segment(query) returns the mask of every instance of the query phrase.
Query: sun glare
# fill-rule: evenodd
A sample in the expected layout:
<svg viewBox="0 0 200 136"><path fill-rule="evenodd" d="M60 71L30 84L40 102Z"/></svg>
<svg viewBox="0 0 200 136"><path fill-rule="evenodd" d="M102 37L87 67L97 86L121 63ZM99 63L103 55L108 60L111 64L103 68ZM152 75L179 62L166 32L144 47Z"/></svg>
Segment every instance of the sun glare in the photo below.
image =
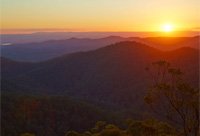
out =
<svg viewBox="0 0 200 136"><path fill-rule="evenodd" d="M162 27L162 31L166 32L170 32L174 30L174 26L171 24L164 24Z"/></svg>

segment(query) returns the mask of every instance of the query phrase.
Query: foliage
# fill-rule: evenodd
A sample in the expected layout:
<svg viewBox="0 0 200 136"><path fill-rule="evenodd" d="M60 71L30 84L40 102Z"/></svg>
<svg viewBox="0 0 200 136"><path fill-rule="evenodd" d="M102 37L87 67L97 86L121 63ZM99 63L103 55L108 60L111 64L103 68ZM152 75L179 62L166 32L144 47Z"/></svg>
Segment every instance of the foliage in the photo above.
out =
<svg viewBox="0 0 200 136"><path fill-rule="evenodd" d="M60 136L130 136L177 136L178 134L175 128L184 128L179 130L179 134L183 133L184 136L197 136L199 132L198 128L199 124L199 109L198 104L199 90L192 87L186 82L183 79L183 74L180 69L172 68L168 62L160 61L152 64L150 68L147 68L153 80L153 84L149 89L145 99L146 103L157 113L159 113L157 117L163 118L163 116L168 119L168 123L155 120L135 121L131 120L128 121L128 127L126 128L121 125L121 117L117 116L119 118L113 117L109 110L104 111L103 109L83 101L67 97L53 96L47 95L43 96L33 95L20 95L21 90L20 87L9 83L9 87L5 89L4 93L7 91L12 90L13 88L17 90L18 95L6 94L2 94L2 136L6 135L21 136L35 136L31 133L21 133L24 132L33 132L39 136L47 135L51 136L55 135ZM133 97L130 97L131 100L128 104L137 99L131 99ZM129 100L128 95L125 95L125 99ZM104 121L97 121L99 120L106 120ZM92 128L95 123L97 124ZM171 125L167 124L171 122Z"/></svg>
<svg viewBox="0 0 200 136"><path fill-rule="evenodd" d="M178 127L181 127L185 136L191 136L189 135L198 136L199 134L199 104L198 100L199 96L199 89L196 89L192 87L186 82L185 82L183 77L183 73L180 69L174 68L172 68L168 62L164 61L157 61L159 62L152 63L152 64L151 68L147 68L153 80L152 86L149 88L148 93L145 98L146 103L152 108L154 112L165 117L171 122Z"/></svg>
<svg viewBox="0 0 200 136"><path fill-rule="evenodd" d="M172 136L176 134L175 129L169 125L169 124L157 121L158 120L150 119L152 120L138 121L132 121L132 123L130 123L129 127L127 132L129 132L127 133L131 135L135 136L133 135L142 136L165 136L169 135Z"/></svg>
<svg viewBox="0 0 200 136"><path fill-rule="evenodd" d="M100 127L102 128L97 130L99 131L93 132L91 129L91 132L87 132L88 134L88 136L176 136L176 134L175 129L170 126L170 125L166 123L160 122L156 120L151 119L151 120L140 121L136 121L130 120L126 129L121 129L118 127L112 124L104 124L104 127ZM85 133L80 133L72 131L70 131L66 133L66 136L85 136ZM97 128L100 122L97 122L94 128Z"/></svg>
<svg viewBox="0 0 200 136"><path fill-rule="evenodd" d="M19 136L35 136L35 134L31 133L24 133Z"/></svg>
<svg viewBox="0 0 200 136"><path fill-rule="evenodd" d="M98 121L94 127L96 131L94 132L92 128L90 131L86 131L81 133L76 131L69 131L64 135L67 136L177 136L176 133L175 129L170 126L169 124L152 119L148 120L142 121L138 121L130 120L126 129L121 129L117 126L113 124L107 124L106 122L102 121ZM21 135L19 136L36 136L33 134L25 133Z"/></svg>
<svg viewBox="0 0 200 136"><path fill-rule="evenodd" d="M1 135L4 136L12 135L13 136L18 136L24 132L33 132L39 136L49 135L64 136L65 132L69 130L84 131L90 128L94 125L96 121L101 120L105 120L111 122L114 116L112 113L106 112L102 109L98 107L80 100L73 99L69 97L63 96L36 96L13 94L2 94L1 99L2 100L1 105L1 125L2 123L1 131ZM97 126L102 128L103 122L99 122ZM117 123L117 118L116 121Z"/></svg>

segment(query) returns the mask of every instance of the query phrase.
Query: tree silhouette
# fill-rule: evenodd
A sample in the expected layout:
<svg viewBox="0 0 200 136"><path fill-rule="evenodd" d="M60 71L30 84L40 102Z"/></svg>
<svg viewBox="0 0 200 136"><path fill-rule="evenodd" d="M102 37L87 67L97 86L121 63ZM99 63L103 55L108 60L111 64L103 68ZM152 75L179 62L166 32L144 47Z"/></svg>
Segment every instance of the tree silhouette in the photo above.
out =
<svg viewBox="0 0 200 136"><path fill-rule="evenodd" d="M19 136L35 136L35 134L31 133L24 133Z"/></svg>
<svg viewBox="0 0 200 136"><path fill-rule="evenodd" d="M70 131L66 133L65 136L80 136L80 134L78 132L74 131Z"/></svg>
<svg viewBox="0 0 200 136"><path fill-rule="evenodd" d="M166 117L166 119L175 125L176 123L177 128L182 128L182 134L185 136L198 136L199 134L199 98L199 89L196 89L192 87L186 82L183 79L183 74L180 69L174 68L172 68L168 62L164 61L157 61L159 62L154 62L150 67L145 69L150 72L150 74L153 80L152 79L153 82L148 91L147 95L145 96L145 100L146 102L151 108L155 112L162 116Z"/></svg>
<svg viewBox="0 0 200 136"><path fill-rule="evenodd" d="M128 125L128 127L127 132L128 136L177 136L176 132L174 128L168 124L164 122L161 122L157 120L153 119L149 119L147 120L139 121L133 120L129 120Z"/></svg>

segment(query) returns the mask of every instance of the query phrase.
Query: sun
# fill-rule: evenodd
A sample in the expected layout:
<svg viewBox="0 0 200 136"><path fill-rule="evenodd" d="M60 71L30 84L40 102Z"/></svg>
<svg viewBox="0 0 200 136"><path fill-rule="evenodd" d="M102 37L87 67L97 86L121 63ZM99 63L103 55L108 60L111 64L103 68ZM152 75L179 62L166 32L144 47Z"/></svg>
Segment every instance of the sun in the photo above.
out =
<svg viewBox="0 0 200 136"><path fill-rule="evenodd" d="M172 32L174 30L174 26L172 24L168 23L167 23L163 25L162 26L162 31L167 32Z"/></svg>

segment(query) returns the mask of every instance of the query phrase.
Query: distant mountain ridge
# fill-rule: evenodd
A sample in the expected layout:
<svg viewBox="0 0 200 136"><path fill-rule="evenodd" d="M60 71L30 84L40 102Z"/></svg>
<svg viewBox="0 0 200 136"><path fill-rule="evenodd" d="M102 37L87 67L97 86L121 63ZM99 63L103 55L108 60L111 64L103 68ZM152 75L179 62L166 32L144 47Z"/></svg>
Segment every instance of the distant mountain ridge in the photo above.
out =
<svg viewBox="0 0 200 136"><path fill-rule="evenodd" d="M196 86L198 86L199 80L198 74L199 72L199 50L194 49L187 47L182 48L172 51L165 52L148 46L144 44L128 41L130 42L121 42L111 45L92 51L69 54L41 63L33 63L30 69L23 66L23 71L12 69L13 67L8 65L7 62L2 63L3 66L2 71L2 78L14 81L18 84L23 86L26 88L31 88L42 93L61 95L67 95L84 99L121 106L126 107L132 106L136 111L141 111L143 108L143 97L150 81L150 78L144 68L155 61L162 60L168 60L173 66L181 68L185 73L186 79Z"/></svg>
<svg viewBox="0 0 200 136"><path fill-rule="evenodd" d="M160 33L162 32L32 32L34 33L29 33L25 34L21 33L22 34L0 34L1 37L0 42L1 43L10 43L14 44L19 43L17 44L25 43L38 42L42 42L50 40L57 40L68 39L73 37L80 38L88 38L97 39L107 37L111 35L123 37L149 37L153 36L156 37L161 36L165 36L167 35ZM199 32L197 31L175 31L176 35L182 37L186 37L199 35Z"/></svg>
<svg viewBox="0 0 200 136"><path fill-rule="evenodd" d="M17 44L1 46L1 56L2 56L15 60L20 61L24 61L37 62L49 60L63 55L72 53L77 52L81 52L93 50L104 47L111 44L124 41L134 41L151 46L152 47L163 50L174 50L178 48L185 47L191 47L197 49L199 49L199 36L191 37L157 37L141 38L135 37L125 38L117 36L111 36L103 38L97 39L81 38L83 39L77 38L72 38L64 40L53 40L42 42L35 43Z"/></svg>
<svg viewBox="0 0 200 136"><path fill-rule="evenodd" d="M83 38L85 39L72 38L65 40L53 40L42 42L37 43L17 44L6 46L1 46L2 54L2 56L10 58L19 61L34 61L38 62L39 61L43 61L57 57L69 53L92 50L114 43L119 42L124 40L126 39L119 37L112 36L108 37L99 39L93 39Z"/></svg>

